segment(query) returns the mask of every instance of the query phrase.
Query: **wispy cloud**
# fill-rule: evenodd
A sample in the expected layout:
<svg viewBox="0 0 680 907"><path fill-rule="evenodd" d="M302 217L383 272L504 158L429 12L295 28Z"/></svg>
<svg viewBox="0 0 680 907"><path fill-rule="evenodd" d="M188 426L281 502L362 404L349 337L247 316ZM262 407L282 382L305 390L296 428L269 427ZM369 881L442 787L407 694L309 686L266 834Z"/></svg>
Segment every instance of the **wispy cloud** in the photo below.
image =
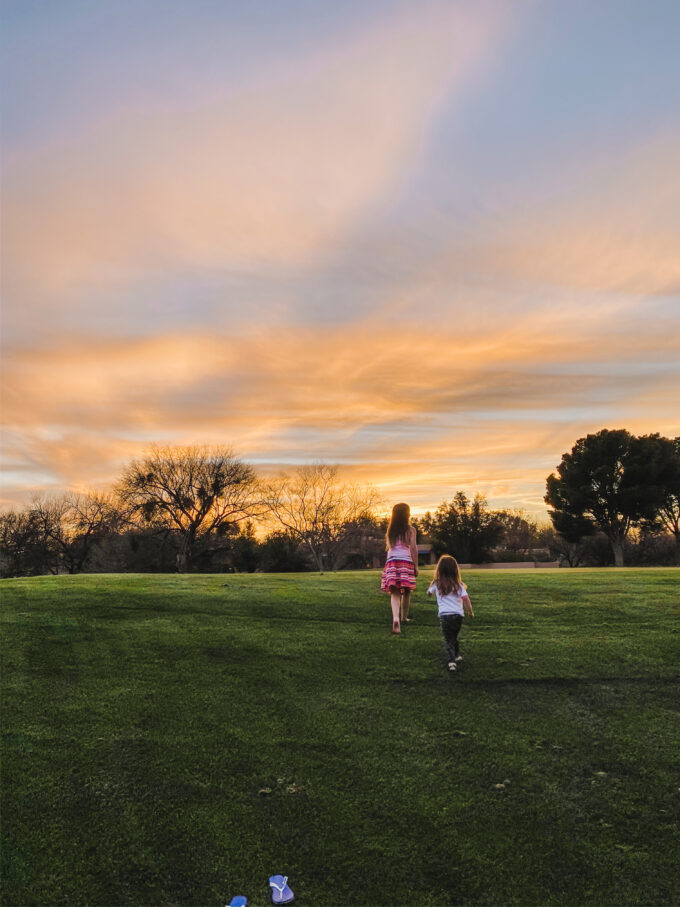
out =
<svg viewBox="0 0 680 907"><path fill-rule="evenodd" d="M551 199L509 218L485 237L485 243L492 252L490 258L500 273L568 289L600 292L613 291L639 297L655 294L676 293L680 290L680 174L677 162L680 156L680 131L651 140L641 141L636 149L624 151L613 161L602 163L574 177Z"/></svg>
<svg viewBox="0 0 680 907"><path fill-rule="evenodd" d="M49 351L16 351L6 359L5 417L15 432L11 458L15 470L52 474L56 483L80 486L116 473L123 459L156 440L184 443L208 440L229 443L264 466L288 460L339 459L374 482L391 486L405 470L430 502L457 482L501 490L524 469L520 495L537 494L562 442L589 421L596 429L605 418L625 416L629 425L648 417L647 403L636 408L635 395L674 386L680 375L673 357L675 338L663 335L651 336L632 353L629 338L611 338L605 352L595 336L586 341L576 327L571 333L525 332L524 325L496 330L489 324L474 334L409 335L372 321L339 329L273 330L228 338L172 335L125 342L90 341L83 345L69 341ZM674 430L674 413L658 413L658 430ZM666 352L665 368L659 368L658 356ZM629 367L620 367L624 354Z"/></svg>
<svg viewBox="0 0 680 907"><path fill-rule="evenodd" d="M5 225L10 285L26 304L40 309L47 293L68 307L68 294L176 265L229 268L247 263L310 261L381 200L395 191L421 149L439 105L468 80L471 71L489 61L506 15L500 3L474 6L427 2L375 23L369 30L316 50L309 57L262 68L252 80L226 86L221 96L210 86L209 101L182 109L114 110L69 139L8 160L6 167Z"/></svg>

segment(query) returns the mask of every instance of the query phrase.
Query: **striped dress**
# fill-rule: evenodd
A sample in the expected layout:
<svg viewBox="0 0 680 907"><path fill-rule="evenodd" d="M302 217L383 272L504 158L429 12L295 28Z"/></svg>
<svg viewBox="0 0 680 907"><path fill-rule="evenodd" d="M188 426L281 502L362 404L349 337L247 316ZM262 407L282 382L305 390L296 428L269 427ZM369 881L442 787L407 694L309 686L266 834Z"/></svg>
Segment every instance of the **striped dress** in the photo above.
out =
<svg viewBox="0 0 680 907"><path fill-rule="evenodd" d="M390 587L395 587L399 589L416 590L415 570L409 546L402 541L399 541L388 550L386 562L381 581L381 591L390 594Z"/></svg>

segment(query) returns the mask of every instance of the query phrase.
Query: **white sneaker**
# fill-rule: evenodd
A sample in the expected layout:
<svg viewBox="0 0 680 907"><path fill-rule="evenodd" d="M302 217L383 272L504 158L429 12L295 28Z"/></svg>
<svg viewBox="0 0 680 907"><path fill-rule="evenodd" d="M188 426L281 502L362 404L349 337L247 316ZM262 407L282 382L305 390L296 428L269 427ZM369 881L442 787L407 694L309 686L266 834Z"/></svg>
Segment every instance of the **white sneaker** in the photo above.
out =
<svg viewBox="0 0 680 907"><path fill-rule="evenodd" d="M463 660L463 656L462 655L458 655L455 659L456 664L457 663L462 661Z"/></svg>
<svg viewBox="0 0 680 907"><path fill-rule="evenodd" d="M455 662L449 662L448 665L448 670L454 672L452 671L456 671L456 666Z"/></svg>

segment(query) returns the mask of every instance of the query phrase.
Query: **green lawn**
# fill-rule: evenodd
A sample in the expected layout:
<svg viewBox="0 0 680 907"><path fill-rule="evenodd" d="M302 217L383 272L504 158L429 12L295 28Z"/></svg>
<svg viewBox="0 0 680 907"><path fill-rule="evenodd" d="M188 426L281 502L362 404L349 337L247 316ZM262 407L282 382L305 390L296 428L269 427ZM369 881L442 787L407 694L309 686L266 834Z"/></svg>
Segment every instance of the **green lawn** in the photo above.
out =
<svg viewBox="0 0 680 907"><path fill-rule="evenodd" d="M377 571L330 575L85 576L3 581L2 813L4 905L213 905L221 907L239 892L257 906L269 903L268 875L286 873L301 905L438 905L451 904L676 905L680 903L679 636L680 570L475 571L465 573L477 617L462 628L463 667L453 676L443 670L438 621L422 576L412 609L414 620L401 637L391 637L389 606L379 592Z"/></svg>

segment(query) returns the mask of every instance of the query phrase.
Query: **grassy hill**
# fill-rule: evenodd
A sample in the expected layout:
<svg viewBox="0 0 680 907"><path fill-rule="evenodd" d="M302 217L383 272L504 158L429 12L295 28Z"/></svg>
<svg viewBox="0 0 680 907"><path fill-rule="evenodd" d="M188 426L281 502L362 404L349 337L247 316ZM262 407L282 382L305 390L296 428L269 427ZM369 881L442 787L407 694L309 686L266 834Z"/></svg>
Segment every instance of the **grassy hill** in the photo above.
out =
<svg viewBox="0 0 680 907"><path fill-rule="evenodd" d="M466 576L477 617L462 628L463 666L454 676L444 671L435 607L424 596L426 573L411 608L414 619L401 637L391 637L389 605L377 591L379 574L186 576L81 576L2 581L2 822L5 905L222 905L241 892L255 905L269 903L268 875L286 873L300 905L578 904L678 904L680 703L678 618L680 570L468 571Z"/></svg>

